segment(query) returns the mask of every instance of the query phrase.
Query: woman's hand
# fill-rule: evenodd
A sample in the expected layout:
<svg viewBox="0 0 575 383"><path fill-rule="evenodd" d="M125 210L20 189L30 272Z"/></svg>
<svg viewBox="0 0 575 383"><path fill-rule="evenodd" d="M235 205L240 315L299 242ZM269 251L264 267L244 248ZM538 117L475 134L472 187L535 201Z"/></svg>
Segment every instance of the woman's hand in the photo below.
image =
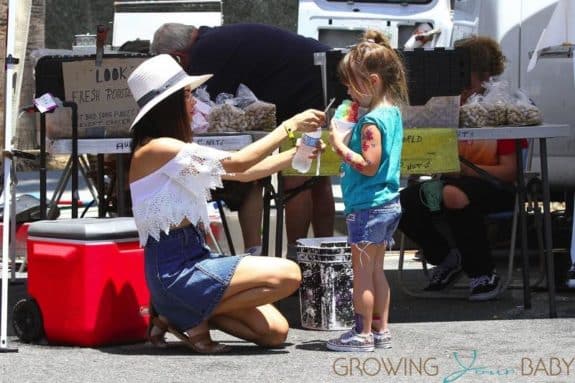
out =
<svg viewBox="0 0 575 383"><path fill-rule="evenodd" d="M326 145L322 139L320 139L317 144L316 147L311 153L308 157L308 158L313 159L317 158L319 155L325 151ZM298 149L301 143L301 138L297 139L296 146L296 150Z"/></svg>
<svg viewBox="0 0 575 383"><path fill-rule="evenodd" d="M293 131L297 131L302 133L307 132L315 131L323 126L325 122L325 113L321 111L313 109L309 109L305 111L297 114L287 121L293 125Z"/></svg>

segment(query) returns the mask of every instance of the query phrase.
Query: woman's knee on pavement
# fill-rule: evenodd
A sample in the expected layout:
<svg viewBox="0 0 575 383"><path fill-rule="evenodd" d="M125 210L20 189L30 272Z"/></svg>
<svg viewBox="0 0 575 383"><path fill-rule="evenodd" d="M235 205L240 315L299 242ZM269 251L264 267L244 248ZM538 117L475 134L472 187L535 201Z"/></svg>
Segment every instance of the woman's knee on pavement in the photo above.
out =
<svg viewBox="0 0 575 383"><path fill-rule="evenodd" d="M269 347L279 347L283 345L286 341L289 330L289 325L286 319L282 316L276 316L265 331L260 332L261 337L259 338L257 342L260 346Z"/></svg>
<svg viewBox="0 0 575 383"><path fill-rule="evenodd" d="M460 189L454 186L450 185L446 185L443 189L443 203L445 208L450 209L463 209L469 204L469 200L467 195Z"/></svg>
<svg viewBox="0 0 575 383"><path fill-rule="evenodd" d="M257 334L256 344L266 347L277 347L282 345L285 341L287 337L289 329L289 324L285 317L274 307L271 305L263 305L245 312L243 319L249 321L251 329Z"/></svg>

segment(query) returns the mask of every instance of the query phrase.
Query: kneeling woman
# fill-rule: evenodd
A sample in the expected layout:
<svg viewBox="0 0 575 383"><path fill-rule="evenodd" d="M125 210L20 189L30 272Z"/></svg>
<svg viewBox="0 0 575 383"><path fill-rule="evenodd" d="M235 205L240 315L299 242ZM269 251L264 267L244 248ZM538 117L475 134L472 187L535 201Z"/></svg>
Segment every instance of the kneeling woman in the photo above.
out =
<svg viewBox="0 0 575 383"><path fill-rule="evenodd" d="M210 198L210 190L221 186L222 179L250 181L270 175L288 167L296 149L270 155L291 133L316 130L324 123L325 117L322 111L309 110L294 116L261 139L234 153L217 150L193 143L189 120L193 112L195 102L191 92L212 76L188 76L169 55L160 55L147 60L134 70L128 80L129 87L140 108L131 128L132 140L132 154L129 177L134 217L139 232L140 242L145 249L145 274L154 307L149 334L150 340L157 346L164 345L164 335L168 330L197 352L212 353L228 351L229 347L211 340L209 329L216 328L237 337L268 347L279 346L285 341L288 330L287 320L270 304L289 295L298 288L301 277L299 267L294 263L284 259L269 257L249 257L216 255L211 253L204 243L204 232L209 229L207 202Z"/></svg>

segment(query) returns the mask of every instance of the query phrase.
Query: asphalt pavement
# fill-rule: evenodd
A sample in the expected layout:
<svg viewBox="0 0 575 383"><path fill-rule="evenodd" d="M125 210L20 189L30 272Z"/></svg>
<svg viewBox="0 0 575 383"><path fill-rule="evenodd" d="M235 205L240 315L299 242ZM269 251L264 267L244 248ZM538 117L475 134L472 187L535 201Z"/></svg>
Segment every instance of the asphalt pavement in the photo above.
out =
<svg viewBox="0 0 575 383"><path fill-rule="evenodd" d="M171 336L168 349L156 349L144 341L135 344L115 345L94 348L41 343L29 344L20 342L9 325L8 348L17 352L0 352L0 382L215 382L369 382L373 381L416 382L575 382L575 291L560 289L557 294L557 318L549 318L549 302L544 283L532 289L532 308L523 308L523 293L521 288L510 288L496 300L488 302L470 302L465 299L466 287L454 288L447 293L451 296L438 299L412 297L402 291L398 278L396 250L387 255L385 267L392 291L390 315L390 327L393 337L392 348L371 353L338 353L325 349L325 341L339 335L341 331L308 330L301 327L299 296L295 295L278 302L277 306L288 319L291 328L285 347L271 350L261 348L217 331L213 332L213 338L233 346L232 353L221 355L198 355L181 345ZM411 253L406 259L405 286L418 291L426 284L420 263L413 260ZM19 300L27 297L27 278L19 278L9 286L9 309ZM505 259L498 256L498 268L502 270ZM520 271L516 270L513 283L519 283ZM535 280L537 269L534 261L532 273Z"/></svg>

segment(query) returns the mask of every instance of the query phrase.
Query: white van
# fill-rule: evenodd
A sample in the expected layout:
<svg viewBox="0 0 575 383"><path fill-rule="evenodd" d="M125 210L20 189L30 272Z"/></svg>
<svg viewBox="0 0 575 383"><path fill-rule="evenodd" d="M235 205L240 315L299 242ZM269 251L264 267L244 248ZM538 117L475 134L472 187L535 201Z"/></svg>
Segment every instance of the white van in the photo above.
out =
<svg viewBox="0 0 575 383"><path fill-rule="evenodd" d="M222 1L208 0L124 0L115 0L114 5L113 38L112 45L116 48L122 46L126 41L141 40L152 40L154 32L164 23L171 22L194 25L211 26L217 26L222 24Z"/></svg>
<svg viewBox="0 0 575 383"><path fill-rule="evenodd" d="M449 46L451 39L450 35L454 25L451 20L451 8L449 0L409 0L403 1L383 0L369 0L360 2L343 0L300 0L298 12L298 33L302 35L315 38L335 48L339 48L354 44L365 29L370 28L376 28L385 31L394 47L402 47L412 34L417 25L421 23L429 23L443 32L439 34L435 45L441 47Z"/></svg>
<svg viewBox="0 0 575 383"><path fill-rule="evenodd" d="M403 47L418 24L429 23L439 34L434 36L433 45L437 47L451 47L454 41L472 34L488 35L499 42L508 60L507 68L502 78L508 81L511 89L523 89L541 110L545 122L575 124L575 89L573 45L559 47L541 55L534 70L527 72L528 61L559 0L368 0L360 1L338 0L299 0L298 33L318 39L333 47L343 47L357 42L357 38L366 28L375 27L387 33L394 47ZM573 192L575 186L575 138L548 140L549 173L552 192ZM575 19L570 15L566 15L565 26L575 30ZM534 158L533 165L536 170L539 165L539 158ZM538 144L534 155L538 155Z"/></svg>

